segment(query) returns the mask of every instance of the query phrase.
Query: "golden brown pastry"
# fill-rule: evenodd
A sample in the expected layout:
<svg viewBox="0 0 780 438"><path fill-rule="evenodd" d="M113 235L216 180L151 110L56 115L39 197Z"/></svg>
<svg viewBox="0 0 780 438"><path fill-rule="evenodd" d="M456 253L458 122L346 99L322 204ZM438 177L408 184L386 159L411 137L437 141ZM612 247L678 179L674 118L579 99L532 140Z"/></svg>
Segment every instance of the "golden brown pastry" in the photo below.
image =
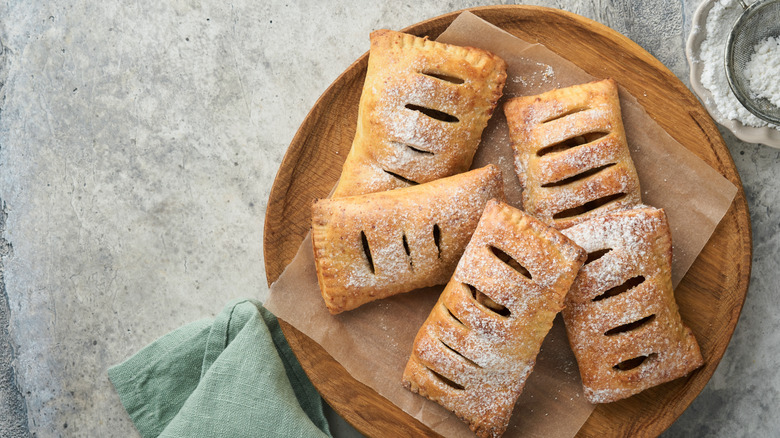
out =
<svg viewBox="0 0 780 438"><path fill-rule="evenodd" d="M388 190L426 182L463 172L469 169L483 131L501 95L506 76L506 64L502 59L481 49L449 45L390 30L379 30L371 33L371 45L366 78L361 97L356 132L351 150L345 161L340 180L333 194L334 198Z"/></svg>
<svg viewBox="0 0 780 438"><path fill-rule="evenodd" d="M638 177L627 146L621 115L617 84L612 78L599 81L550 91L539 95L514 98L508 101L504 107L515 155L515 166L523 191L523 204L524 210L557 228L562 229L586 219L591 215L628 207L642 202Z"/></svg>
<svg viewBox="0 0 780 438"><path fill-rule="evenodd" d="M327 307L332 314L352 309L371 301L423 287L444 284L449 279L471 236L487 201L493 198L503 199L503 184L500 172L494 165L428 183L391 191L333 199L323 199L315 202L312 211L312 240L319 285Z"/></svg>
<svg viewBox="0 0 780 438"><path fill-rule="evenodd" d="M703 364L698 344L690 329L682 323L675 300L671 278L672 243L664 210L642 206L597 217L562 231L589 253L589 259L578 275L567 297L563 315L571 346L577 358L587 400L593 403L611 402L630 396L650 387L684 376Z"/></svg>
<svg viewBox="0 0 780 438"><path fill-rule="evenodd" d="M437 402L457 415L480 437L497 437L505 431L514 406L534 365L544 337L551 328L555 316L563 306L564 297L586 257L586 253L558 231L517 209L493 200L488 203L477 228L453 276L416 337L413 350L403 376L403 383L410 390Z"/></svg>

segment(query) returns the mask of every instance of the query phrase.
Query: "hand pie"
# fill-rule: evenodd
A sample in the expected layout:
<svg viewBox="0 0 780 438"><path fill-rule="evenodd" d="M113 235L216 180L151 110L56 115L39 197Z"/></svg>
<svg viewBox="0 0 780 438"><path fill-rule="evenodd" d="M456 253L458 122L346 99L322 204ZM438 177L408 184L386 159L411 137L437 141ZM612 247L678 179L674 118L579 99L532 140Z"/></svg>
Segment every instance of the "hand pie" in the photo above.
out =
<svg viewBox="0 0 780 438"><path fill-rule="evenodd" d="M664 210L643 206L594 218L562 231L589 253L589 259L578 275L568 295L563 315L570 343L578 362L586 397L592 403L607 403L630 396L650 387L684 376L703 364L698 344L690 329L682 323L674 297L671 276L672 243Z"/></svg>
<svg viewBox="0 0 780 438"><path fill-rule="evenodd" d="M481 138L481 134L501 95L506 76L506 64L502 59L481 49L449 45L390 30L379 30L371 33L371 45L366 77L360 101L356 133L333 198L383 191L426 182L467 171Z"/></svg>
<svg viewBox="0 0 780 438"><path fill-rule="evenodd" d="M584 251L559 232L534 218L506 204L493 200L488 203L477 228L454 274L415 339L413 351L404 371L403 382L408 389L435 401L456 414L480 437L498 437L505 431L514 406L534 365L544 337L552 326L554 318L563 306L564 298L586 256Z"/></svg>
<svg viewBox="0 0 780 438"><path fill-rule="evenodd" d="M617 86L614 80L609 79L555 90L535 96L520 97L509 100L504 107L515 155L515 167L521 184L524 210L558 229L562 229L586 219L591 215L628 207L642 202L638 177L627 146L621 115Z"/></svg>
<svg viewBox="0 0 780 438"><path fill-rule="evenodd" d="M352 309L371 301L420 288L447 283L475 228L487 201L493 198L503 199L503 183L500 172L495 166L490 165L483 168L424 184L396 190L342 198L317 200L312 209L312 240L319 285L327 307L332 314Z"/></svg>

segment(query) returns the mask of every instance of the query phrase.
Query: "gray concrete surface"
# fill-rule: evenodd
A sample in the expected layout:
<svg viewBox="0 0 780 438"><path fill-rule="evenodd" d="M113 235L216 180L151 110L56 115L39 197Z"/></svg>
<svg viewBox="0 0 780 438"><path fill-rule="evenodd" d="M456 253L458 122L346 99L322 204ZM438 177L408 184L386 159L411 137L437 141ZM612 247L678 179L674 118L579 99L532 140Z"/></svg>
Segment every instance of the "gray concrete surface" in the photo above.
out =
<svg viewBox="0 0 780 438"><path fill-rule="evenodd" d="M10 310L4 284L3 271L3 260L11 255L11 247L5 239L0 236L0 437L22 437L29 436L29 431L27 425L27 420L25 400L18 387L12 361L15 356L9 331ZM0 234L5 230L6 213L0 209Z"/></svg>
<svg viewBox="0 0 780 438"><path fill-rule="evenodd" d="M355 59L368 49L368 33L376 28L400 28L443 13L496 1L400 2L239 0L99 1L8 0L0 4L0 84L0 194L7 217L0 250L6 294L0 302L0 436L134 436L134 430L107 379L105 370L165 333L185 323L216 314L229 299L241 296L265 298L262 241L264 206L278 165L299 124L321 93ZM777 266L780 168L780 151L743 143L723 133L740 171L750 206L755 243L752 284L736 334L712 381L666 436L775 436L780 434L780 377L774 359L780 348L777 300L773 299L780 276ZM688 71L683 48L697 0L601 1L550 0L536 3L565 9L607 24L644 46L688 85ZM331 413L337 436L358 435Z"/></svg>
<svg viewBox="0 0 780 438"><path fill-rule="evenodd" d="M12 339L10 335L10 310L7 294L5 289L4 268L4 262L11 254L11 247L5 238L5 225L7 216L4 204L0 198L0 437L22 437L29 436L25 400L16 381L16 375L13 365L14 351ZM5 34L4 29L4 23L0 22L0 96L5 96L5 86L8 74L8 56L10 51L3 43ZM3 107L0 103L0 124L2 121L2 113Z"/></svg>

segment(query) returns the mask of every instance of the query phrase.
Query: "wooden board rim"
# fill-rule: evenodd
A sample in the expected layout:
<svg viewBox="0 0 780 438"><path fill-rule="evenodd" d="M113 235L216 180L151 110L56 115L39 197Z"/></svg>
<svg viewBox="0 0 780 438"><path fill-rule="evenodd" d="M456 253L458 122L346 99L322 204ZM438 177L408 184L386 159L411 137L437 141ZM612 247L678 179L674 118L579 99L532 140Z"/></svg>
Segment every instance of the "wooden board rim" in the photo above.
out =
<svg viewBox="0 0 780 438"><path fill-rule="evenodd" d="M536 6L507 5L472 8L467 10L501 27L501 21L515 20L524 15L545 16L568 22L585 29L626 50L646 64L652 72L663 75L666 85L673 86L674 92L692 106L690 117L706 139L711 156L696 149L692 150L737 186L739 192L721 223L736 226L738 241L734 243L741 250L735 259L737 277L731 279L733 302L725 316L726 320L713 349L707 366L687 380L685 398L670 411L661 412L651 423L635 422L641 426L626 428L612 404L599 406L580 432L579 436L603 435L605 430L625 435L638 433L644 436L654 436L666 429L684 410L702 389L711 376L723 355L734 330L748 289L752 259L752 233L745 195L734 162L713 121L695 97L670 70L654 57L625 36L602 24L570 12ZM366 386L356 381L318 345L288 324L282 322L282 327L294 351L317 388L342 416L360 431L369 436L383 436L388 433L393 434L436 435ZM313 128L327 113L320 110L339 84L353 80L365 70L368 54L365 53L349 66L327 89L317 101L294 137L283 160L271 190L266 215L264 239L265 263L269 286L281 273L281 269L292 257L288 249L280 250L278 241L271 238L272 232L280 230L280 225L293 226L292 234L299 244L308 229L308 223L285 225L292 179L301 164L300 157ZM461 11L456 11L415 24L402 30L415 34L427 34L435 38ZM357 412L351 408L358 399L377 412ZM334 386L327 376L336 376L345 379ZM377 423L395 425L392 430L377 427ZM642 104L642 96L632 91ZM344 385L350 385L350 391L344 391ZM717 244L714 237L708 246Z"/></svg>

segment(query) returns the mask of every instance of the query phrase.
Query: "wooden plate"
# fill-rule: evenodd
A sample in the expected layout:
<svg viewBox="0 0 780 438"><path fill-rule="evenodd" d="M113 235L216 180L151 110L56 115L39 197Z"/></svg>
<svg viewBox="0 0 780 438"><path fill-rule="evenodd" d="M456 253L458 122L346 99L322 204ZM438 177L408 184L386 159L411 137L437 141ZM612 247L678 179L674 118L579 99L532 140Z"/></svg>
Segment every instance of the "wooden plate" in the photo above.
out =
<svg viewBox="0 0 780 438"><path fill-rule="evenodd" d="M660 62L626 37L603 25L571 13L547 8L527 6L498 6L470 9L473 13L527 41L541 43L595 76L611 76L632 93L654 119L676 139L736 185L739 190L733 203L712 237L675 291L683 319L689 324L699 340L706 365L687 378L674 381L619 402L598 406L580 431L579 436L652 436L660 434L681 414L709 380L722 356L735 328L747 292L751 266L751 228L744 192L731 156L712 119L689 90ZM367 65L367 54L363 54L322 95L304 121L288 149L272 187L267 209L264 237L265 264L269 284L276 280L295 254L310 225L310 206L313 199L327 196L338 178L354 134L358 104ZM437 436L433 432L364 385L356 381L317 344L288 324L281 325L292 348L314 384L331 406L356 428L368 436ZM422 36L436 37L458 16L456 12L410 26L403 31Z"/></svg>

